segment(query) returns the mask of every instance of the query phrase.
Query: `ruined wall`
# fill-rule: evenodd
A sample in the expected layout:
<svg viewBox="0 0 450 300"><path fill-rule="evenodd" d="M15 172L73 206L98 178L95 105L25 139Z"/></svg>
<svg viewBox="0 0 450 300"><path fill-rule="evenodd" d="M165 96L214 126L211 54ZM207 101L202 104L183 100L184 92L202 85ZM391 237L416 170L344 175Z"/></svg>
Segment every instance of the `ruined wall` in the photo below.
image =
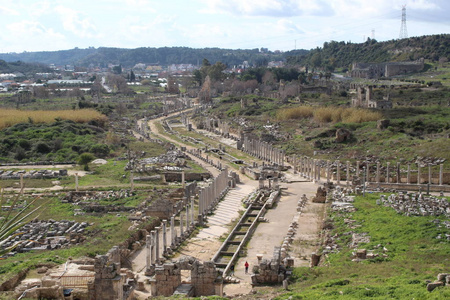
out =
<svg viewBox="0 0 450 300"><path fill-rule="evenodd" d="M120 275L120 267L121 269L119 247L115 246L105 255L96 255L94 266L95 276L94 282L89 284L89 299L95 300L100 299L124 299L124 294L123 287L125 283L125 276Z"/></svg>
<svg viewBox="0 0 450 300"><path fill-rule="evenodd" d="M193 265L191 273L191 281L195 291L195 296L204 296L215 295L215 288L216 282L218 278L218 272L213 261L205 262L196 261Z"/></svg>
<svg viewBox="0 0 450 300"><path fill-rule="evenodd" d="M424 63L423 60L420 60L416 62L395 63L391 63L386 65L385 70L385 77L395 76L398 75L416 72L422 71L424 67Z"/></svg>
<svg viewBox="0 0 450 300"><path fill-rule="evenodd" d="M185 180L188 181L203 181L204 179L208 179L212 176L208 173L185 173ZM170 173L169 172L164 174L165 176L165 180L168 182L181 182L182 178L182 174L181 172L177 173L176 172Z"/></svg>

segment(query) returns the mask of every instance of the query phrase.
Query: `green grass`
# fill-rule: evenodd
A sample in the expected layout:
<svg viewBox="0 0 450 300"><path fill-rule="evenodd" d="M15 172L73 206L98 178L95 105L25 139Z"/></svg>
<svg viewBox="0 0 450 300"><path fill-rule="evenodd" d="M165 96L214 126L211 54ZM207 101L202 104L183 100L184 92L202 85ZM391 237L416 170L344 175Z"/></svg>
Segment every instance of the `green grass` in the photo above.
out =
<svg viewBox="0 0 450 300"><path fill-rule="evenodd" d="M363 299L367 298L376 299L448 299L450 295L450 290L446 288L437 289L431 293L427 292L425 280L435 280L438 273L448 272L450 248L450 243L446 240L440 240L435 238L438 234L442 234L446 231L430 222L435 219L445 220L443 217L409 217L397 214L393 209L376 205L375 201L380 195L368 194L367 198L357 197L355 202L356 212L343 214L331 213L335 228L330 235L339 234L342 250L336 254L330 254L324 265L310 269L303 267L294 269L294 281L290 286L291 292L278 297L276 299L327 299ZM351 251L347 246L350 236L342 234L350 231L362 233L366 232L371 238L370 243L360 245L357 249L374 249L379 243L388 249L387 253L388 257L364 261L359 263L351 261ZM355 219L357 224L362 226L350 230L344 223L345 218Z"/></svg>

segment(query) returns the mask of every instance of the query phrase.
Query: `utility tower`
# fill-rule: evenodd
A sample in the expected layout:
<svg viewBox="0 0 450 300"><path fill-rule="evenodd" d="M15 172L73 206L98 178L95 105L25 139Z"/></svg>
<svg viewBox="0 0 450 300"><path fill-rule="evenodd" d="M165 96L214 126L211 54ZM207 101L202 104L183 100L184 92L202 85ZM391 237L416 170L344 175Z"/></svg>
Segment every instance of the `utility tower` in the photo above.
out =
<svg viewBox="0 0 450 300"><path fill-rule="evenodd" d="M401 27L399 37L399 39L403 39L408 38L406 23L406 5L403 5L402 8L402 16Z"/></svg>

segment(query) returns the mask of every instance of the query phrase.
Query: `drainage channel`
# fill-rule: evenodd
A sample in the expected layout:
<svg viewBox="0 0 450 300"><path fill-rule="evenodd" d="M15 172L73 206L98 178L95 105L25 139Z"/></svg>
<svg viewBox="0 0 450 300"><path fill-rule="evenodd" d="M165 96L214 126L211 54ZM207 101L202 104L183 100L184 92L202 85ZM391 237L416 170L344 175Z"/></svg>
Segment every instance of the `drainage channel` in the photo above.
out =
<svg viewBox="0 0 450 300"><path fill-rule="evenodd" d="M227 238L212 259L217 268L223 269L223 277L229 272L230 268L235 262L239 256L245 245L249 240L254 232L258 223L265 213L271 206L268 199L273 199L278 197L280 193L279 190L271 191L258 190L255 195L248 197L253 199L240 219Z"/></svg>

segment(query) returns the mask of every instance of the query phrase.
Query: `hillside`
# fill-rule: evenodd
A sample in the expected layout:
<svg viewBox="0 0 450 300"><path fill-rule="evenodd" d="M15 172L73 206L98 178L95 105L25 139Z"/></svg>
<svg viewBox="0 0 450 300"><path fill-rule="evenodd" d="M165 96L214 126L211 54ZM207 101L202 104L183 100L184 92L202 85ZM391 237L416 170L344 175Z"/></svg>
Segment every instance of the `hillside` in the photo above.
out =
<svg viewBox="0 0 450 300"><path fill-rule="evenodd" d="M138 63L167 65L176 64L192 64L196 65L205 58L212 63L219 61L230 66L242 64L246 60L252 65L266 65L268 61L277 60L282 60L289 56L296 55L304 55L309 51L305 50L298 50L281 53L276 53L268 51L261 52L259 49L241 50L210 48L196 49L185 47L167 47L157 48L145 47L133 49L113 48L100 47L100 48L77 49L43 52L6 53L0 54L0 59L7 61L37 62L47 64L65 65L69 64L86 67L90 65L105 67L110 63L121 64L125 67L131 67Z"/></svg>
<svg viewBox="0 0 450 300"><path fill-rule="evenodd" d="M311 50L306 56L293 56L288 58L288 63L293 65L298 64L304 66L309 66L315 68L324 68L332 71L335 68L348 68L354 62L362 62L373 63L391 61L407 61L416 60L422 57L434 61L438 61L442 58L450 58L450 34L441 34L439 35L412 37L407 39L384 41L386 42L379 42L369 39L364 43L350 43L333 41L324 43L323 47Z"/></svg>
<svg viewBox="0 0 450 300"><path fill-rule="evenodd" d="M26 74L28 73L45 72L50 72L51 70L50 68L39 63L26 63L22 61L7 62L3 60L0 59L0 73L14 73L18 72Z"/></svg>

